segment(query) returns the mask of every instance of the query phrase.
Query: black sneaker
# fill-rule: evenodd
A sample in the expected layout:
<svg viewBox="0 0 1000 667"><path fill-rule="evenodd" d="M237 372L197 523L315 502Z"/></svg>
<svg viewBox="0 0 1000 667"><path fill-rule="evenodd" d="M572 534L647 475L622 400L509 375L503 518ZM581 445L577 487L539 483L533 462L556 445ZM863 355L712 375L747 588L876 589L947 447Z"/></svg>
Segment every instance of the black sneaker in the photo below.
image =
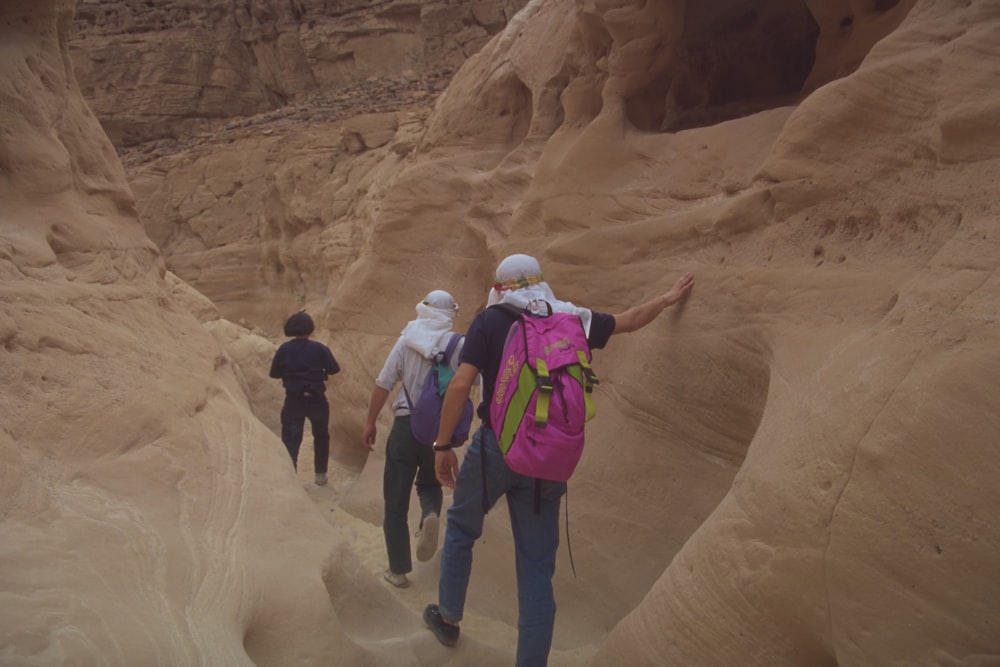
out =
<svg viewBox="0 0 1000 667"><path fill-rule="evenodd" d="M442 618L439 608L437 604L428 604L423 613L423 619L428 628L432 631L440 642L447 646L454 646L458 640L460 629L458 626L446 623Z"/></svg>

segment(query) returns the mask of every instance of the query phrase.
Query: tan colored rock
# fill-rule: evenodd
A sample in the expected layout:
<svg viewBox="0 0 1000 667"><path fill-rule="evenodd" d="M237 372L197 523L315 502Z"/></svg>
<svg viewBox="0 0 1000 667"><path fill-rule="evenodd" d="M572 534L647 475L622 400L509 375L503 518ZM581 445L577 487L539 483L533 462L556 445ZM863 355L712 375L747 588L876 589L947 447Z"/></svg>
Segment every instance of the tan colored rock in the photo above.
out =
<svg viewBox="0 0 1000 667"><path fill-rule="evenodd" d="M682 270L694 269L698 284L686 305L595 355L602 382L585 460L570 484L569 527L577 578L561 552L554 584L560 607L550 665L785 665L990 664L1000 654L998 588L998 416L996 175L1000 166L1000 109L993 94L1000 16L988 0L852 3L533 2L460 69L430 115L402 111L389 143L350 155L339 146L347 121L307 107L158 147L123 171L76 90L56 25L68 25L68 6L53 2L25 29L2 23L15 52L1 64L0 182L0 340L4 343L0 491L11 501L2 519L0 613L6 654L19 660L122 657L123 663L510 665L517 617L505 512L491 512L475 564L461 642L446 650L420 625L419 609L436 595L436 561L417 567L404 593L381 583L380 452L367 457L357 442L373 377L420 294L444 286L459 299L461 328L482 304L497 260L515 250L535 253L560 297L611 311L665 290ZM345 369L331 383L334 488L304 495L270 426L280 393L261 373L284 316L306 305ZM811 68L781 58L781 47L799 55L817 49Z"/></svg>
<svg viewBox="0 0 1000 667"><path fill-rule="evenodd" d="M986 480L998 472L989 455L998 434L994 345L996 246L992 189L975 175L995 172L997 109L983 80L996 74L991 51L999 19L989 3L929 3L889 6L869 24L898 29L851 76L821 88L793 108L772 96L773 110L684 132L653 132L635 122L634 92L648 71L641 34L670 22L616 7L606 25L638 32L591 62L585 49L561 47L577 38L558 2L532 5L457 74L432 118L425 140L381 200L381 221L401 221L408 202L420 200L430 211L403 224L376 225L372 246L425 287L432 279L420 261L432 255L463 303L480 303L496 261L510 251L534 251L564 298L606 308L654 294L685 268L697 271L698 287L683 312L597 354L604 400L585 463L571 484L575 563L593 577L573 581L561 560L556 585L560 608L553 659L570 661L585 645L599 645L596 664L922 664L943 655L971 661L1000 652L992 627L1000 620L995 581L987 573L1000 554L1000 535L982 519L1000 510L1000 497ZM490 585L504 572L492 549L478 556L469 605L477 614L513 618L514 600ZM465 226L467 236L443 239L425 233L434 218ZM860 60L846 50L812 71L841 72ZM702 122L733 109L708 97L695 108ZM383 279L374 263L358 293L371 296ZM604 14L594 9L586 25L597 36ZM354 312L359 301L345 293L335 303ZM576 60L576 78L564 75L566 53ZM502 554L509 549L507 535L489 536ZM606 643L594 639L604 625L617 625ZM473 241L485 244L490 261L482 261ZM393 307L387 294L374 310Z"/></svg>
<svg viewBox="0 0 1000 667"><path fill-rule="evenodd" d="M303 492L280 442L252 413L229 357L189 310L193 300L165 270L161 255L139 225L126 180L112 147L80 96L65 49L72 2L7 2L0 11L0 39L7 47L0 65L0 165L0 257L3 358L0 397L0 486L4 501L0 530L0 643L6 665L114 662L122 664L360 664L371 653L347 640L333 601L341 590L365 588L328 571L329 561L350 568L353 556Z"/></svg>
<svg viewBox="0 0 1000 667"><path fill-rule="evenodd" d="M352 117L344 122L344 136L356 137L360 144L362 149L378 148L386 145L394 138L398 129L398 119L396 114L392 113L384 114L366 114Z"/></svg>
<svg viewBox="0 0 1000 667"><path fill-rule="evenodd" d="M394 169L400 153L411 151L421 120L389 114L368 116L352 122L361 133L349 133L341 123L313 123L304 128L278 126L271 134L251 133L236 137L221 150L212 142L132 170L132 187L140 202L140 214L150 237L165 251L169 268L202 293L209 294L228 320L253 322L271 335L277 335L286 315L302 307L323 306L333 285L346 275L368 233L367 203L357 199L373 182Z"/></svg>
<svg viewBox="0 0 1000 667"><path fill-rule="evenodd" d="M293 3L260 0L234 5L226 0L203 2L168 0L123 3L106 0L78 0L71 45L74 67L83 92L114 144L120 147L160 138L181 138L203 130L209 120L252 116L357 84L380 81L395 90L417 88L394 80L409 73L454 70L499 30L527 0L441 2L326 0L303 0Z"/></svg>

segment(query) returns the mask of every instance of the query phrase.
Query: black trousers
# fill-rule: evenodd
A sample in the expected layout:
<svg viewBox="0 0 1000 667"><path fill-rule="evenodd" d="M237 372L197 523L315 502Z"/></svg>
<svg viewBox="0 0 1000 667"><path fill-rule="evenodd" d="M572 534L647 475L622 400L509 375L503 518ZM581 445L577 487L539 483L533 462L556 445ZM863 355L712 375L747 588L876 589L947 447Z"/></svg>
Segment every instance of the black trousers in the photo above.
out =
<svg viewBox="0 0 1000 667"><path fill-rule="evenodd" d="M298 455L304 432L304 425L306 418L310 422L314 444L314 471L318 474L327 472L329 455L329 405L324 393L320 393L307 396L287 394L281 412L281 439L289 453L296 469Z"/></svg>

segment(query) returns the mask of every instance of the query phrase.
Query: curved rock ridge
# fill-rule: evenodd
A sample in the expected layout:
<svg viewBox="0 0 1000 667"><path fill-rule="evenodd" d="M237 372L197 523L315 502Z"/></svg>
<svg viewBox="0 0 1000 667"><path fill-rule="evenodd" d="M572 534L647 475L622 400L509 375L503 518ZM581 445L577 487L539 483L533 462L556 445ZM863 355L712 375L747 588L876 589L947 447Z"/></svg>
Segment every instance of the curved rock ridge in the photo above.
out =
<svg viewBox="0 0 1000 667"><path fill-rule="evenodd" d="M395 296L383 291L385 263L420 286L452 285L461 303L481 304L494 264L511 250L535 252L562 297L608 309L666 288L677 271L695 269L699 287L682 312L598 353L602 407L584 463L573 481L574 555L589 577L575 581L562 564L555 581L560 602L555 654L568 663L584 645L598 646L594 664L916 664L996 660L997 581L985 574L998 556L998 531L983 521L1000 507L1000 494L987 482L996 472L998 354L990 342L996 329L996 206L989 183L998 168L998 107L985 82L993 77L998 15L990 2L873 3L862 11L816 12L816 22L858 36L857 44L824 42L803 81L802 101L701 128L655 132L634 122L628 99L647 72L652 34L689 5L566 3L532 3L456 75L431 116L425 136L380 198L368 251L352 270L357 282L336 294L334 320L377 331ZM514 602L490 582L505 564L490 551L476 561L489 572L473 583L469 604L480 614L512 618ZM606 642L594 640L602 626L614 626ZM450 235L428 233L444 227L466 231ZM509 550L504 532L489 536ZM622 24L632 39L616 40Z"/></svg>
<svg viewBox="0 0 1000 667"><path fill-rule="evenodd" d="M1000 11L990 0L723 3L560 0L530 2L460 68L437 100L373 115L260 117L219 136L188 136L122 168L68 68L69 0L13 1L0 10L8 56L0 67L0 234L0 339L4 344L0 486L5 502L0 549L0 651L11 664L109 661L124 664L510 665L517 617L508 517L491 511L476 558L461 642L449 650L421 626L420 609L436 597L437 559L416 566L406 591L382 583L381 451L367 457L357 443L373 376L418 299L432 288L448 288L460 303L459 329L481 308L496 262L511 251L535 253L559 296L609 313L659 293L686 269L697 273L697 287L684 305L594 355L601 382L585 458L569 486L567 550L561 551L554 583L560 607L550 665L779 665L992 664L1000 660L998 487L1000 427L996 178L1000 172L1000 103L995 97ZM313 487L307 469L294 472L273 432L280 391L262 376L284 314L307 306L345 370L330 382L334 459L331 487Z"/></svg>
<svg viewBox="0 0 1000 667"><path fill-rule="evenodd" d="M66 41L74 4L65 0L6 2L0 9L0 128L0 342L0 497L0 661L7 665L104 664L332 664L361 665L371 653L346 638L330 596L365 586L324 575L327 560L350 567L352 555L303 492L281 444L251 411L242 372L211 330L225 326L213 304L165 270L161 254L140 226L125 175L112 146L81 96L68 63ZM254 343L247 331L241 347Z"/></svg>

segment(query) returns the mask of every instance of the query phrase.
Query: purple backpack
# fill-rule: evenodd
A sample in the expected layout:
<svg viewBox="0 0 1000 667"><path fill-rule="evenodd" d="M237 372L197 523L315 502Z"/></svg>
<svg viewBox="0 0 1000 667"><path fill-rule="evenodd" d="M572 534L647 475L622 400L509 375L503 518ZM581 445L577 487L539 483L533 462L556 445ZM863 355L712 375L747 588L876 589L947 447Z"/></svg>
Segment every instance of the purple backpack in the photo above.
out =
<svg viewBox="0 0 1000 667"><path fill-rule="evenodd" d="M580 318L572 313L552 313L547 316L538 316L506 304L495 306L517 317L507 336L490 406L490 419L501 450L509 467L516 472L539 479L563 482L570 478L581 456L584 443L584 426L595 414L591 391L598 381L590 366L591 353Z"/></svg>
<svg viewBox="0 0 1000 667"><path fill-rule="evenodd" d="M453 374L450 364L450 360L458 341L462 338L461 334L453 333L444 351L436 354L431 360L431 371L414 404L404 386L404 391L410 411L410 427L413 437L423 445L431 446L436 438L441 415L444 394ZM452 438L452 444L456 446L462 445L468 438L473 414L472 401L467 399Z"/></svg>

